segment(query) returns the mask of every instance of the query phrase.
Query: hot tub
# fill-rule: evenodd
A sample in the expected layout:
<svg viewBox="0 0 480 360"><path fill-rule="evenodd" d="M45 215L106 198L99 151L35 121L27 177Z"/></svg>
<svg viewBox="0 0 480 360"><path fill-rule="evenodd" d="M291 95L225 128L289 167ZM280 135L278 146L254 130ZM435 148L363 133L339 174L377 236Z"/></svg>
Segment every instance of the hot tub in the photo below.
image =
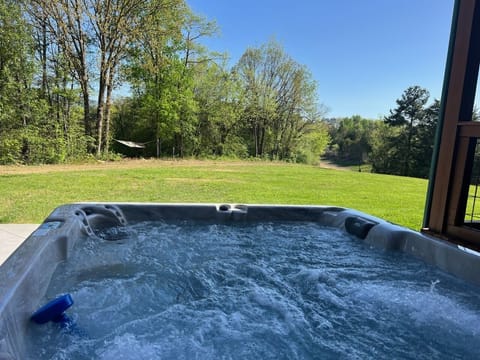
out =
<svg viewBox="0 0 480 360"><path fill-rule="evenodd" d="M478 253L420 234L353 210L334 207L209 204L142 204L83 203L60 206L44 222L0 268L0 359L178 358L363 358L367 357L398 358L479 357L480 353L476 340L480 334L480 259ZM75 304L68 312L79 330L63 329L54 323L37 325L30 320L32 313L45 303L64 293L71 294Z"/></svg>

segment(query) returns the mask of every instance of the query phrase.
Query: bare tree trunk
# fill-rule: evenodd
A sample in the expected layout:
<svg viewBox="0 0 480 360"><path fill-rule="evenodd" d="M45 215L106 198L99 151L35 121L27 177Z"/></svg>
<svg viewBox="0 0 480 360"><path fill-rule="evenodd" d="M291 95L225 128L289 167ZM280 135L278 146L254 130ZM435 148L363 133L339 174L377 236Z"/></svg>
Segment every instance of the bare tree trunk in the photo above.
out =
<svg viewBox="0 0 480 360"><path fill-rule="evenodd" d="M110 71L110 75L106 78L108 78L108 83L106 86L107 92L106 96L105 115L105 136L104 134L105 141L104 139L105 145L104 150L108 155L110 144L110 135L111 113L112 98L113 84L113 76L112 74L113 70L111 67Z"/></svg>
<svg viewBox="0 0 480 360"><path fill-rule="evenodd" d="M97 111L97 147L96 152L99 157L101 156L103 148L103 131L104 121L105 99L105 94L107 78L105 71L102 71L100 75L98 94ZM102 57L101 66L104 66L104 61Z"/></svg>
<svg viewBox="0 0 480 360"><path fill-rule="evenodd" d="M108 91L107 82L108 82L106 74L102 74L100 77L98 93L97 106L97 114L96 118L97 132L97 147L96 152L97 156L101 156L105 149L105 132L110 130L105 125L105 117L107 105L105 100L106 92L108 95Z"/></svg>
<svg viewBox="0 0 480 360"><path fill-rule="evenodd" d="M92 136L92 131L90 121L90 109L89 92L87 91L83 91L82 93L83 99L83 103L84 115L83 113L84 131L85 135L90 136Z"/></svg>
<svg viewBox="0 0 480 360"><path fill-rule="evenodd" d="M259 146L258 129L258 125L255 121L254 128L254 134L255 152L255 157L258 157L259 153Z"/></svg>
<svg viewBox="0 0 480 360"><path fill-rule="evenodd" d="M42 90L43 96L49 100L49 104L52 105L51 99L49 95L48 87L47 66L47 27L44 14L41 25L42 38L41 51L42 74Z"/></svg>
<svg viewBox="0 0 480 360"><path fill-rule="evenodd" d="M262 156L264 151L265 137L266 130L264 126L263 125L260 129L260 136L259 151L259 155Z"/></svg>

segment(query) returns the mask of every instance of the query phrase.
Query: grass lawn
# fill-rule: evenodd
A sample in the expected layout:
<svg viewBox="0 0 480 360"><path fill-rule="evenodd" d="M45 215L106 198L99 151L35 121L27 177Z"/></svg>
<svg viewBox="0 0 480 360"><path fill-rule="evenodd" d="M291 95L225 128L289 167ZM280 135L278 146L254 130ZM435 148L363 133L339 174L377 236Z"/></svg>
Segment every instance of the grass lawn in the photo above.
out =
<svg viewBox="0 0 480 360"><path fill-rule="evenodd" d="M64 203L89 201L138 202L189 202L271 204L296 204L333 205L353 208L414 229L420 229L422 221L427 181L419 179L373 174L362 172L336 170L304 165L247 161L243 162L203 161L177 161L131 160L112 163L26 167L0 167L0 223L40 223L56 207Z"/></svg>

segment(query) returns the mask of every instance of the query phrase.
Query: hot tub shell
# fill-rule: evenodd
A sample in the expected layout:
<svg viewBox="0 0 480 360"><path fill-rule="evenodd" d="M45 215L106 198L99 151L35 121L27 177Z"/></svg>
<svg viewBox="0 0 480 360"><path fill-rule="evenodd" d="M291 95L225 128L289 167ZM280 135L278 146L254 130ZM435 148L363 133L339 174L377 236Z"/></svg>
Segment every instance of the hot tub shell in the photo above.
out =
<svg viewBox="0 0 480 360"><path fill-rule="evenodd" d="M303 221L314 222L324 226L335 227L354 235L368 244L387 250L402 251L440 268L476 285L480 285L480 254L444 241L424 235L357 211L343 208L327 206L251 205L219 204L94 203L66 204L54 210L51 214L0 267L0 359L23 359L25 355L25 340L32 313L41 305L40 301L45 295L52 275L59 263L67 259L75 245L92 236L97 236L103 230L113 227L119 227L144 221L177 221L182 220L205 221L215 223L273 221Z"/></svg>

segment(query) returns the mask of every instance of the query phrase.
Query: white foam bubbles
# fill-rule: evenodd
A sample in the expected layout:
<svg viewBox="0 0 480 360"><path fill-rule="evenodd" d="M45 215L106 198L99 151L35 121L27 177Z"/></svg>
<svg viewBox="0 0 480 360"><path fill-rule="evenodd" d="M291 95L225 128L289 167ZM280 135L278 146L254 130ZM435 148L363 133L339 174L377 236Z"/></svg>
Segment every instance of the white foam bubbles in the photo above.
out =
<svg viewBox="0 0 480 360"><path fill-rule="evenodd" d="M143 359L155 359L159 358L162 352L158 344L153 343L149 343L145 341L139 340L137 336L129 333L128 333L113 337L113 340L105 341L104 346L96 351L96 356L102 360L120 360Z"/></svg>

